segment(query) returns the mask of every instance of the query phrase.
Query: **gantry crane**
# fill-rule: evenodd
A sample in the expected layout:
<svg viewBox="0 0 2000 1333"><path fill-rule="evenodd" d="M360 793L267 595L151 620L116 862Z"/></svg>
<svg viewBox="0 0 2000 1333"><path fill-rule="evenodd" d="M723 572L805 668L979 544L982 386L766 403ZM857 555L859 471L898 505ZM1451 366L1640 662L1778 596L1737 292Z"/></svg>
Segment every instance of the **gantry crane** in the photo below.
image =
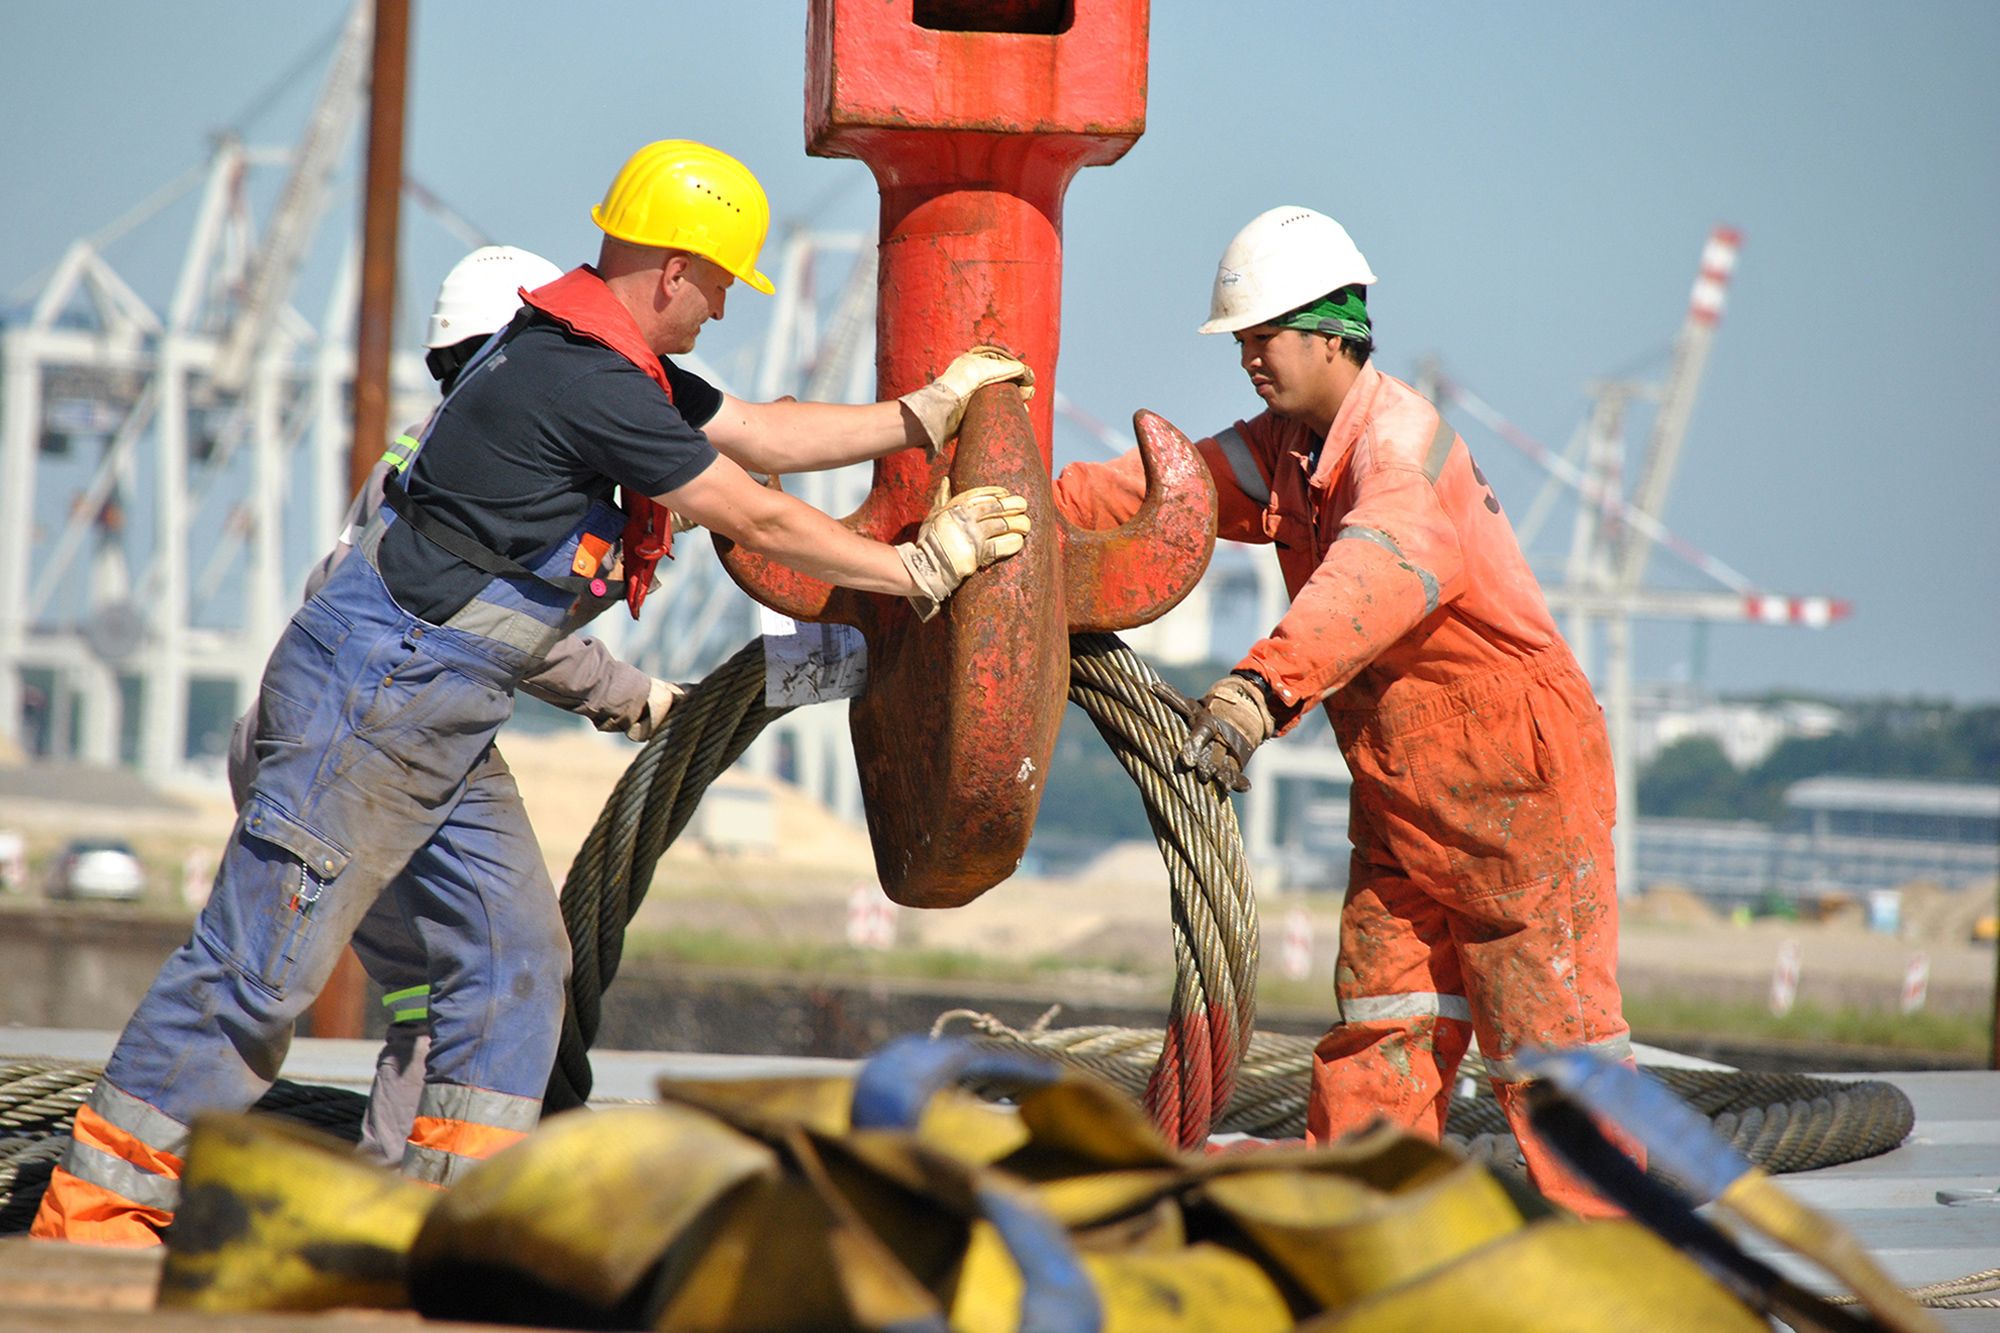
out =
<svg viewBox="0 0 2000 1333"><path fill-rule="evenodd" d="M327 177L346 143L361 100L373 10L369 0L355 0L300 144L287 150L249 149L234 131L216 135L206 164L185 174L111 227L73 242L23 323L0 332L5 381L0 430L0 738L109 765L130 755L151 777L177 777L188 765L190 696L199 685L230 686L240 707L296 594L295 570L329 545L346 492L346 382L351 375L356 270L351 242L318 328L291 309L291 291L327 197ZM164 318L112 269L103 248L205 181L203 196ZM288 178L260 234L252 225L249 197L253 171L283 165ZM419 361L409 355L396 368L408 411L429 392ZM25 738L23 704L31 692L42 695L41 736ZM145 506L117 527L106 521L122 500Z"/></svg>
<svg viewBox="0 0 2000 1333"><path fill-rule="evenodd" d="M1637 805L1631 666L1631 626L1633 619L1753 623L1821 628L1851 614L1851 604L1838 597L1779 595L1760 590L1749 578L1670 531L1661 520L1742 241L1737 229L1720 225L1709 235L1667 376L1657 388L1617 378L1597 386L1592 411L1569 452L1560 455L1542 445L1432 363L1423 376L1434 400L1464 412L1548 472L1549 488L1529 510L1520 534L1525 545L1532 541L1554 487L1573 490L1577 501L1564 584L1544 586L1551 609L1564 617L1566 633L1584 666L1591 667L1596 629L1603 629L1603 661L1593 674L1605 699L1620 805L1615 847L1622 886L1638 887L1641 871L1634 854ZM1654 547L1664 547L1692 569L1722 586L1720 591L1647 588L1644 577ZM1650 397L1658 403L1629 495L1623 486L1626 408L1632 401Z"/></svg>

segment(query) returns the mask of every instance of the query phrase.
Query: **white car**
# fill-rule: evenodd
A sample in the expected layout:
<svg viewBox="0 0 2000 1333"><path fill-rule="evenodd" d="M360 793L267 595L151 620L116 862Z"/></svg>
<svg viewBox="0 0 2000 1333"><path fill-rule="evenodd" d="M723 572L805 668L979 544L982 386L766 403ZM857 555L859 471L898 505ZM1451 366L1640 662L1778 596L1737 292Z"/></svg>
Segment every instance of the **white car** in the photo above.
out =
<svg viewBox="0 0 2000 1333"><path fill-rule="evenodd" d="M146 885L144 868L130 847L119 841L107 839L80 839L67 844L56 861L51 874L49 890L52 897L65 899L115 901L136 901L144 896Z"/></svg>

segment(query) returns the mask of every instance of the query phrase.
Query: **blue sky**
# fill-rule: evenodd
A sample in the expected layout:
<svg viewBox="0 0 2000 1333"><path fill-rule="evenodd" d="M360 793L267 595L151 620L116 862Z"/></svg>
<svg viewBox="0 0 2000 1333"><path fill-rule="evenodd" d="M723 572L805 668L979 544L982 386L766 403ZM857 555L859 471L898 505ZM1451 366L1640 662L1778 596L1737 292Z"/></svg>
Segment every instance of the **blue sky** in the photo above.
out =
<svg viewBox="0 0 2000 1333"><path fill-rule="evenodd" d="M1121 163L1082 172L1068 194L1061 389L1083 408L1114 423L1144 405L1201 434L1257 408L1226 341L1196 336L1220 248L1248 217L1279 202L1313 205L1343 220L1383 280L1373 296L1382 369L1408 378L1425 353L1542 441L1560 447L1583 416L1594 378L1662 373L1706 232L1717 222L1741 227L1746 242L1665 518L1676 532L1773 591L1849 597L1856 616L1828 631L1716 626L1700 654L1710 686L2000 700L2000 448L2000 322L2000 149L2000 8L1989 3L1535 4L1396 6L1155 0L1147 133ZM802 133L803 3L415 3L407 157L409 171L490 234L572 264L595 253L588 209L629 150L655 137L700 137L739 155L762 176L780 218L851 230L875 225L875 186L859 163L806 158ZM73 236L101 228L204 157L209 134L237 122L253 143L292 143L321 80L318 65L294 66L341 22L340 0L98 0L84 5L17 0L0 44L0 299L22 298ZM413 342L435 282L463 246L406 205L403 333ZM192 203L111 247L112 262L164 306ZM1517 519L1531 503L1541 476L1468 420L1458 423ZM766 311L744 291L701 347L719 365L748 354ZM1694 636L1674 625L1641 633L1640 677L1666 679L1690 671ZM360 165L351 152L321 238L352 222ZM1700 586L1668 557L1654 557L1657 583Z"/></svg>

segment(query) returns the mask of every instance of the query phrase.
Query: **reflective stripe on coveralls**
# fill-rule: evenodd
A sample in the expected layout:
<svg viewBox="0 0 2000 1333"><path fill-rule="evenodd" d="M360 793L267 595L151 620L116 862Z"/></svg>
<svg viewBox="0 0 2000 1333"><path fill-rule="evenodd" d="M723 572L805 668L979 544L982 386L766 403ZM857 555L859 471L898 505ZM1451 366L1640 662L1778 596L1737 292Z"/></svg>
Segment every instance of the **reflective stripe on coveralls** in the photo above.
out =
<svg viewBox="0 0 2000 1333"><path fill-rule="evenodd" d="M1374 1022L1392 1019L1427 1017L1444 1017L1471 1023L1471 1012L1466 997L1458 994L1440 994L1433 992L1415 992L1399 995L1361 996L1338 998L1338 1006L1342 1021L1348 1023Z"/></svg>
<svg viewBox="0 0 2000 1333"><path fill-rule="evenodd" d="M1621 1064L1634 1065L1636 1059L1629 1036L1621 1036L1605 1041L1568 1048L1583 1051ZM1491 1057L1481 1056L1489 1077L1496 1081L1514 1083L1524 1083L1534 1077L1524 1069L1525 1061Z"/></svg>
<svg viewBox="0 0 2000 1333"><path fill-rule="evenodd" d="M1240 490L1249 498L1260 505L1267 504L1271 496L1271 490L1241 434L1232 426L1215 435L1215 443L1231 468L1231 474Z"/></svg>
<svg viewBox="0 0 2000 1333"><path fill-rule="evenodd" d="M29 1233L32 1237L119 1246L144 1246L158 1243L157 1229L169 1223L177 1197L189 1132L187 1126L101 1081L75 1115L71 1143L52 1177Z"/></svg>
<svg viewBox="0 0 2000 1333"><path fill-rule="evenodd" d="M422 441L407 434L399 434L390 444L379 461L388 464L391 470L399 474L405 472L421 447Z"/></svg>
<svg viewBox="0 0 2000 1333"><path fill-rule="evenodd" d="M525 1137L539 1123L541 1098L512 1096L473 1087L426 1083L401 1163L401 1172L410 1178L442 1187L453 1184L474 1165Z"/></svg>
<svg viewBox="0 0 2000 1333"><path fill-rule="evenodd" d="M1424 616L1436 610L1439 600L1439 582L1430 571L1414 565L1408 565L1403 552L1392 537L1376 528L1349 525L1337 534L1336 540L1360 539L1370 541L1381 547L1401 561L1420 579L1425 595Z"/></svg>
<svg viewBox="0 0 2000 1333"><path fill-rule="evenodd" d="M381 1002L384 1008L389 1010L389 1022L393 1024L425 1020L429 1013L428 1003L429 987L426 983L383 995Z"/></svg>

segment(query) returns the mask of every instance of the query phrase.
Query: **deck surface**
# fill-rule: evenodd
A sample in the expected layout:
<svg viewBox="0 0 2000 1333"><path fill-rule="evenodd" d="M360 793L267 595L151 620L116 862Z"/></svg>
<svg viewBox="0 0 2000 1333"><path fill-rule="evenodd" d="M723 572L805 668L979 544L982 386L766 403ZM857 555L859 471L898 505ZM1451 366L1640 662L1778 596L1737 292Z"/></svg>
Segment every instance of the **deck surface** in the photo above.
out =
<svg viewBox="0 0 2000 1333"><path fill-rule="evenodd" d="M1780 1177L1788 1192L1852 1230L1894 1280L1911 1287L2000 1267L2000 1072L1899 1072L1869 1076L1902 1087L1916 1110L1916 1129L1901 1147L1873 1159ZM328 1333L381 1333L402 1328L479 1330L492 1326L425 1322L407 1313L352 1311L323 1315L196 1316L151 1310L160 1253L114 1251L0 1238L0 1333L220 1329L233 1333L276 1333L308 1327ZM652 1100L657 1078L760 1078L840 1073L853 1069L852 1062L830 1059L604 1051L591 1054L597 1104ZM283 1072L294 1081L366 1089L377 1046L374 1042L306 1039L296 1042ZM112 1033L0 1028L0 1061L37 1058L99 1065L110 1052ZM1819 1291L1835 1285L1807 1264L1752 1241L1749 1248L1800 1282ZM2000 1331L2000 1309L1933 1312L1943 1329Z"/></svg>

